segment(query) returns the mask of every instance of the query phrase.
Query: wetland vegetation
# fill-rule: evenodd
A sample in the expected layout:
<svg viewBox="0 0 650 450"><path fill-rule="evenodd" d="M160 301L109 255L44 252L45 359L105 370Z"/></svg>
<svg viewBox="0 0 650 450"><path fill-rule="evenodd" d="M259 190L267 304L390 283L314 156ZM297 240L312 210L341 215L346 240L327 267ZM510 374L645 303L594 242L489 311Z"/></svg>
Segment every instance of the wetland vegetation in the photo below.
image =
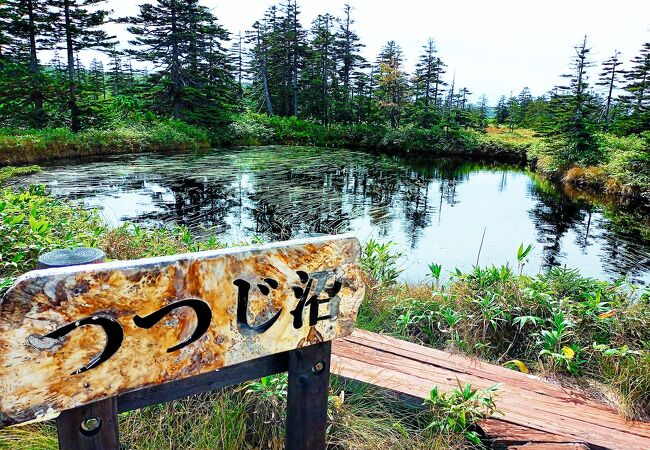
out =
<svg viewBox="0 0 650 450"><path fill-rule="evenodd" d="M486 96L476 98L442 59L432 38L423 43L414 68L408 74L403 50L395 40L387 41L373 62L365 59L350 4L337 15L321 14L308 26L302 23L300 4L289 0L273 5L242 34L229 34L210 9L197 1L163 0L141 3L132 16L120 16L94 0L53 1L11 0L0 3L0 259L0 294L21 274L34 268L40 253L77 246L101 247L110 259L133 259L320 233L355 232L364 243L369 288L357 322L360 327L544 376L613 405L629 418L650 419L650 243L650 43L640 42L624 56L616 50L597 71L588 39L577 41L564 82L535 97L527 87L490 105ZM334 377L330 388L328 444L332 448L472 448L478 444L473 422L498 408L498 392L477 392L465 386L445 395L434 390L424 408L405 404L388 392ZM282 448L286 377L277 375L211 394L155 406L120 415L123 443L130 448ZM55 427L48 423L0 430L0 448L56 449ZM116 40L106 24L123 27L129 42ZM101 53L89 63L82 58L91 49Z"/></svg>

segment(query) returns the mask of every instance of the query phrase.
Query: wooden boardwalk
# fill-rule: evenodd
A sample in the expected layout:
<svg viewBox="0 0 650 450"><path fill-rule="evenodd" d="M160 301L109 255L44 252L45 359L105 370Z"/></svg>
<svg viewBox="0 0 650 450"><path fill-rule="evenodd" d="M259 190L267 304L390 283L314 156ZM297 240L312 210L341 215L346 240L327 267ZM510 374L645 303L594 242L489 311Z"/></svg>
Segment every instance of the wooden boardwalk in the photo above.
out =
<svg viewBox="0 0 650 450"><path fill-rule="evenodd" d="M332 372L342 376L386 388L404 395L421 399L427 398L434 385L444 390L457 387L458 380L462 383L470 383L477 388L487 388L498 383L497 406L501 412L497 417L480 422L480 426L491 442L493 448L502 448L527 450L574 449L599 449L650 450L650 423L627 421L609 407L593 401L580 394L543 381L537 377L475 360L369 332L356 330L350 337L333 341Z"/></svg>

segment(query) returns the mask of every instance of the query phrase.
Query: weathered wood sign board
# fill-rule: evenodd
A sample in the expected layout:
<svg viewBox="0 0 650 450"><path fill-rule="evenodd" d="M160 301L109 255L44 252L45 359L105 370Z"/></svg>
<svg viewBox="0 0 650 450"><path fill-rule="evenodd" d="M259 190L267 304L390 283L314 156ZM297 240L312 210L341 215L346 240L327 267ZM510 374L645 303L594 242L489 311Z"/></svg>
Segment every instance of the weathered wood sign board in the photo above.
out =
<svg viewBox="0 0 650 450"><path fill-rule="evenodd" d="M338 236L149 259L34 271L22 276L0 302L0 427L56 417L62 411L141 388L189 377L264 356L286 351L351 334L364 292L359 263L360 246L357 239L350 236Z"/></svg>

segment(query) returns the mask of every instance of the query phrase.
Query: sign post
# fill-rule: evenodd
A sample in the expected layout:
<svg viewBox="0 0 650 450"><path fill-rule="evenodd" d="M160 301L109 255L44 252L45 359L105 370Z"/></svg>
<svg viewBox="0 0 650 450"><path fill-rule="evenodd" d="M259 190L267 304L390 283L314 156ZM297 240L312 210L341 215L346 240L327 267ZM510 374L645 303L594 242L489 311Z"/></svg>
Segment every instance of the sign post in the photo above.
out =
<svg viewBox="0 0 650 450"><path fill-rule="evenodd" d="M119 449L117 413L216 389L288 370L287 449L324 449L331 348L330 340L351 334L364 290L359 262L360 248L358 240L350 236L336 236L132 261L125 261L32 271L19 278L0 303L0 382L0 426L57 418L61 449Z"/></svg>

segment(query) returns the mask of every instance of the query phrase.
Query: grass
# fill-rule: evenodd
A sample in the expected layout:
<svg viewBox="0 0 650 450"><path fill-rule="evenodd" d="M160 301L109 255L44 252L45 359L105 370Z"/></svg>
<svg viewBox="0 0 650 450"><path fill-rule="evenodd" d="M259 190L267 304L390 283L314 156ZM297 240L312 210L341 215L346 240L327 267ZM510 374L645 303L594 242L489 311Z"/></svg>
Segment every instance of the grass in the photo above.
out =
<svg viewBox="0 0 650 450"><path fill-rule="evenodd" d="M119 423L122 444L125 448L143 450L168 448L179 449L284 449L284 424L287 392L278 391L260 379L234 387L120 414ZM327 437L328 448L341 449L429 449L434 450L469 449L470 445L462 439L462 433L427 429L434 417L428 410L407 405L390 393L370 386L332 376L328 412L330 425ZM30 450L34 449L53 450L57 448L56 430L52 422L10 428L0 431L0 449ZM269 377L277 379L282 376Z"/></svg>
<svg viewBox="0 0 650 450"><path fill-rule="evenodd" d="M467 273L456 272L448 282L440 283L433 275L431 284L412 285L378 281L369 291L361 307L358 326L375 332L384 333L433 347L475 356L514 369L559 377L575 384L585 381L616 405L627 417L649 420L650 402L650 292L622 281L610 283L581 276L577 270L554 268L536 276L521 275L521 270L507 267L476 267ZM524 264L526 249L522 246L520 264Z"/></svg>
<svg viewBox="0 0 650 450"><path fill-rule="evenodd" d="M0 129L0 164L26 164L62 158L134 152L184 150L210 147L210 138L206 131L180 121L168 120L148 124L146 123L107 130L89 129L75 134L64 128L37 130L22 130Z"/></svg>
<svg viewBox="0 0 650 450"><path fill-rule="evenodd" d="M109 130L88 129L76 134L66 129L22 130L0 129L0 164L26 164L59 158L150 151L165 151L207 148L211 146L262 145L297 145L359 149L392 153L421 152L438 155L455 155L529 162L537 172L578 188L588 188L624 198L650 199L650 133L646 132L638 136L619 137L604 133L596 136L605 159L600 165L589 167L560 165L551 146L531 130L502 128L490 126L484 131L468 128L436 126L426 129L408 126L398 129L366 124L334 124L326 127L311 120L246 113L235 117L231 124L219 130L208 131L179 121L168 120L124 126Z"/></svg>
<svg viewBox="0 0 650 450"><path fill-rule="evenodd" d="M26 175L37 173L41 171L41 167L36 165L31 166L15 167L11 166L5 167L0 167L0 186L7 184L10 180L21 176Z"/></svg>
<svg viewBox="0 0 650 450"><path fill-rule="evenodd" d="M637 199L647 203L650 199L650 133L621 137L606 133L602 133L596 136L605 159L598 165L585 166L577 165L562 166L555 159L552 151L545 140L532 130L488 127L485 134L478 135L479 144L486 149L494 148L495 153L499 149L504 152L518 152L523 153L537 172L561 182L571 187L613 196L619 199Z"/></svg>

